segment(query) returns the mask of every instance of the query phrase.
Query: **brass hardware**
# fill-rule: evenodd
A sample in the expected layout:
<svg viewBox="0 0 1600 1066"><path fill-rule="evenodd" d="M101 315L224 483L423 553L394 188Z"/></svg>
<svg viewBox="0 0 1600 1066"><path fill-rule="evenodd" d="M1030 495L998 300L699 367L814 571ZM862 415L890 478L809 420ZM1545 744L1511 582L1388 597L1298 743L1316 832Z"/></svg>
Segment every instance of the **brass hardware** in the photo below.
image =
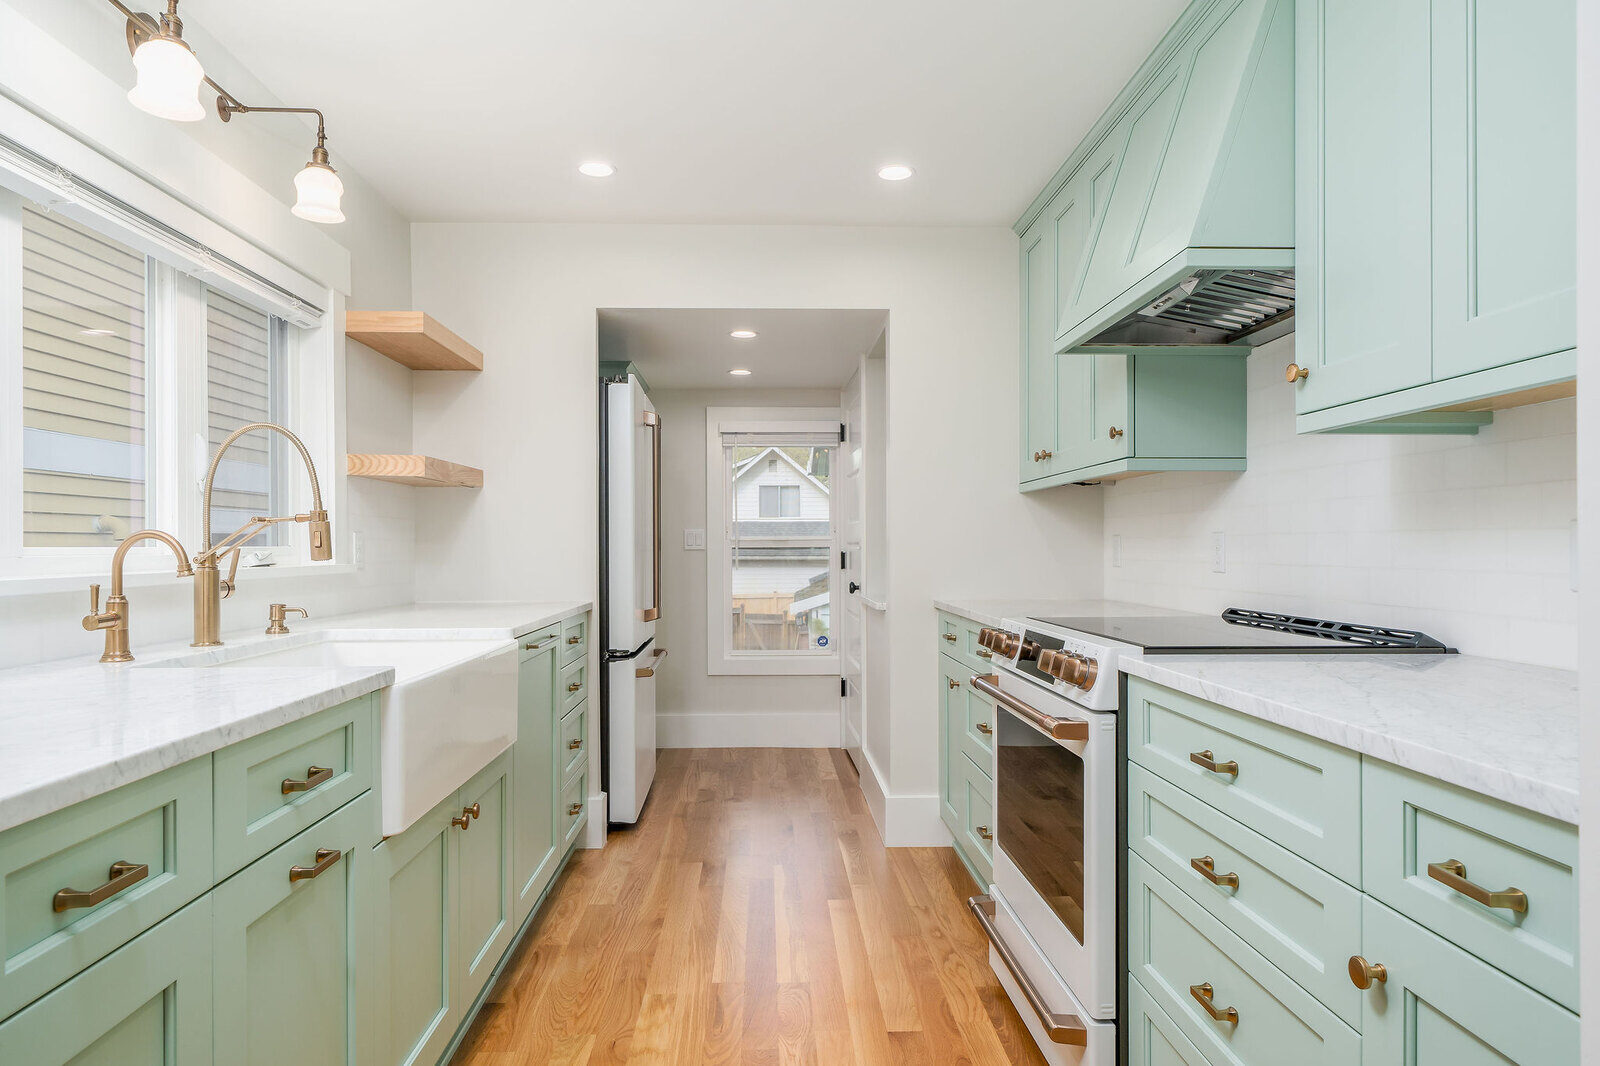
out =
<svg viewBox="0 0 1600 1066"><path fill-rule="evenodd" d="M310 867L296 865L290 866L289 879L291 883L303 880L314 879L333 865L342 857L342 853L339 849L318 848L315 853L315 865Z"/></svg>
<svg viewBox="0 0 1600 1066"><path fill-rule="evenodd" d="M1215 870L1214 860L1210 855L1191 859L1190 864L1193 869L1214 885L1222 886L1237 890L1239 886L1239 878L1237 874L1232 872L1219 874Z"/></svg>
<svg viewBox="0 0 1600 1066"><path fill-rule="evenodd" d="M568 742L568 750L576 750L581 749L583 742L581 738L575 738Z"/></svg>
<svg viewBox="0 0 1600 1066"><path fill-rule="evenodd" d="M71 909L94 907L125 890L148 876L149 868L147 864L136 864L124 861L118 861L111 864L106 882L93 890L83 891L66 888L55 893L53 899L53 910L58 913Z"/></svg>
<svg viewBox="0 0 1600 1066"><path fill-rule="evenodd" d="M1034 981L1000 933L994 921L996 903L990 895L980 895L969 898L968 906L981 925L996 953L1004 964L1036 1015L1046 1034L1053 1043L1086 1047L1089 1029L1077 1015L1052 1011Z"/></svg>
<svg viewBox="0 0 1600 1066"><path fill-rule="evenodd" d="M984 825L979 825L974 828L976 833L982 840L992 840L993 836L988 826Z"/></svg>
<svg viewBox="0 0 1600 1066"><path fill-rule="evenodd" d="M957 636L952 633L941 634L945 640L950 643L957 643Z"/></svg>
<svg viewBox="0 0 1600 1066"><path fill-rule="evenodd" d="M653 657L648 667L636 668L635 672L636 678L650 678L655 676L655 671L667 655L666 649L658 648L653 650Z"/></svg>
<svg viewBox="0 0 1600 1066"><path fill-rule="evenodd" d="M470 828L471 824L471 819L470 815L464 813L463 815L452 817L451 821L451 825L466 830Z"/></svg>
<svg viewBox="0 0 1600 1066"><path fill-rule="evenodd" d="M577 635L567 638L567 644L570 646L574 646L580 644L582 640L582 636Z"/></svg>
<svg viewBox="0 0 1600 1066"><path fill-rule="evenodd" d="M331 524L323 505L318 478L309 451L293 432L276 423L256 422L243 425L226 437L213 455L203 483L202 516L202 552L194 558L194 647L221 646L221 600L232 593L242 545L271 525L286 522L309 524L310 558L314 561L326 561L332 558ZM211 525L213 485L224 454L240 437L255 430L269 430L283 435L297 450L307 470L312 490L312 509L306 513L277 517L255 516L213 545ZM229 578L224 582L219 575L219 561L230 552L233 556Z"/></svg>
<svg viewBox="0 0 1600 1066"><path fill-rule="evenodd" d="M1053 452L1046 450L1042 450L1038 455L1038 461L1047 461L1053 458Z"/></svg>
<svg viewBox="0 0 1600 1066"><path fill-rule="evenodd" d="M952 678L947 680L948 688L953 690L959 687L960 683Z"/></svg>
<svg viewBox="0 0 1600 1066"><path fill-rule="evenodd" d="M523 650L534 651L542 650L556 639L552 637L540 642L531 642L522 644Z"/></svg>
<svg viewBox="0 0 1600 1066"><path fill-rule="evenodd" d="M583 805L580 801L569 804L567 811L569 816L576 816L581 812Z"/></svg>
<svg viewBox="0 0 1600 1066"><path fill-rule="evenodd" d="M100 585L90 585L91 612L81 620L85 631L105 630L104 651L99 661L103 663L128 662L134 659L130 649L129 602L123 591L123 573L126 554L137 542L148 539L158 540L167 545L178 559L176 575L181 578L194 575L186 551L175 538L160 530L146 529L132 533L120 543L113 556L111 570L111 589L103 613L100 608Z"/></svg>
<svg viewBox="0 0 1600 1066"><path fill-rule="evenodd" d="M1088 741L1089 724L1086 720L1057 718L1043 713L1000 689L998 675L973 676L968 682L972 687L1018 716L1038 730L1055 739L1065 740Z"/></svg>
<svg viewBox="0 0 1600 1066"><path fill-rule="evenodd" d="M1099 667L1097 660L1061 649L1046 649L1039 652L1038 662L1040 670L1050 676L1086 690L1092 688L1098 676Z"/></svg>
<svg viewBox="0 0 1600 1066"><path fill-rule="evenodd" d="M1237 777L1239 770L1238 763L1232 760L1221 762L1216 761L1213 752L1208 749L1197 752L1192 752L1189 757L1191 762L1210 772Z"/></svg>
<svg viewBox="0 0 1600 1066"><path fill-rule="evenodd" d="M1212 985L1209 982L1190 986L1190 994L1203 1008L1212 1019L1218 1021L1225 1021L1236 1026L1239 1021L1239 1013L1234 1007L1229 1007L1218 1009L1213 1003L1214 991Z"/></svg>
<svg viewBox="0 0 1600 1066"><path fill-rule="evenodd" d="M1513 887L1498 891L1488 890L1466 879L1466 869L1459 860L1450 859L1443 862L1429 863L1427 868L1429 877L1486 907L1509 910L1521 913L1528 910L1528 898L1525 892Z"/></svg>
<svg viewBox="0 0 1600 1066"><path fill-rule="evenodd" d="M1292 384L1298 381L1303 381L1307 379L1309 375L1309 368L1301 366L1295 363L1290 363L1286 368L1286 382Z"/></svg>
<svg viewBox="0 0 1600 1066"><path fill-rule="evenodd" d="M979 658L986 659L993 659L993 652L986 649L978 649L976 654Z"/></svg>
<svg viewBox="0 0 1600 1066"><path fill-rule="evenodd" d="M472 805L463 808L463 813L471 818L475 820L481 818L481 804L475 801Z"/></svg>
<svg viewBox="0 0 1600 1066"><path fill-rule="evenodd" d="M975 727L981 734L988 735L992 735L994 731L992 727L987 723L979 722L981 723L976 723Z"/></svg>
<svg viewBox="0 0 1600 1066"><path fill-rule="evenodd" d="M660 600L661 580L660 571L661 549L660 517L661 435L661 420L658 412L647 410L642 413L642 424L651 431L653 452L652 465L652 584L651 607L639 611L641 621L653 621L660 618Z"/></svg>
<svg viewBox="0 0 1600 1066"><path fill-rule="evenodd" d="M309 614L304 608L290 607L281 603L269 604L269 624L265 631L266 635L276 635L287 634L291 632L285 622L286 615L291 612L297 613L304 618L308 618Z"/></svg>
<svg viewBox="0 0 1600 1066"><path fill-rule="evenodd" d="M1036 463L1040 461L1040 453L1037 449L1033 454L1032 459Z"/></svg>
<svg viewBox="0 0 1600 1066"><path fill-rule="evenodd" d="M1348 964L1348 971L1351 981L1358 989L1367 990L1375 983L1385 983L1388 975L1386 965L1368 962L1362 955L1351 955Z"/></svg>
<svg viewBox="0 0 1600 1066"><path fill-rule="evenodd" d="M281 784L281 794L287 795L295 793L308 791L330 780L334 772L332 768L312 766L308 768L306 779L284 779Z"/></svg>
<svg viewBox="0 0 1600 1066"><path fill-rule="evenodd" d="M579 682L574 682L567 685L567 691L570 693L574 693L578 691L583 687L581 681Z"/></svg>
<svg viewBox="0 0 1600 1066"><path fill-rule="evenodd" d="M1115 440L1123 436L1125 432L1121 429L1116 427L1110 427L1108 435L1109 439Z"/></svg>

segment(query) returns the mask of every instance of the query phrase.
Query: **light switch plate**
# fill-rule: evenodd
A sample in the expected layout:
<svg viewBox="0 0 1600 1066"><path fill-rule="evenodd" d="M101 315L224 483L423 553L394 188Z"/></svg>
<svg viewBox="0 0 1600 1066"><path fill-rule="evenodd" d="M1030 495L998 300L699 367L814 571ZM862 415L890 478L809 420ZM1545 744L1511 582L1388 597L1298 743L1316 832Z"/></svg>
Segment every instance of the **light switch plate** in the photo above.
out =
<svg viewBox="0 0 1600 1066"><path fill-rule="evenodd" d="M706 550L706 531L702 529L689 529L685 528L683 539L683 546L685 550Z"/></svg>
<svg viewBox="0 0 1600 1066"><path fill-rule="evenodd" d="M1225 534L1221 531L1216 531L1211 534L1211 572L1220 574L1226 572Z"/></svg>

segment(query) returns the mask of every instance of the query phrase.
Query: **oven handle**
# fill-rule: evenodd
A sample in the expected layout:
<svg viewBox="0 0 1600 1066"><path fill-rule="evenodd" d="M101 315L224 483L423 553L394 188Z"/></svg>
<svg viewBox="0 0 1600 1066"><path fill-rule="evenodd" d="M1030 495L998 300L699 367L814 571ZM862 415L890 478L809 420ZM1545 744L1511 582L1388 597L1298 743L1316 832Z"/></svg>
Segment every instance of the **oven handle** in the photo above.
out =
<svg viewBox="0 0 1600 1066"><path fill-rule="evenodd" d="M1058 740L1087 741L1089 737L1089 722L1081 719L1061 719L1044 713L1021 701L1000 689L998 674L972 676L968 681L971 686L1046 735Z"/></svg>
<svg viewBox="0 0 1600 1066"><path fill-rule="evenodd" d="M1088 1028L1076 1014L1052 1012L1037 987L1023 968L1012 950L1001 936L994 922L995 902L990 895L978 895L968 899L968 906L977 918L992 945L1023 993L1053 1043L1086 1047L1088 1035Z"/></svg>

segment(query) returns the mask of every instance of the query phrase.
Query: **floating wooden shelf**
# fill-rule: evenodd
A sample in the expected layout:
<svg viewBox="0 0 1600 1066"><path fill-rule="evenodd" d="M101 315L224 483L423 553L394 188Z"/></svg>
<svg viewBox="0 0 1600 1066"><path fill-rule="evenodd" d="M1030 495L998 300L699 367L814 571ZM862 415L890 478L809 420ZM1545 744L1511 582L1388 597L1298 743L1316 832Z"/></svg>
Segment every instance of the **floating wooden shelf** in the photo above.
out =
<svg viewBox="0 0 1600 1066"><path fill-rule="evenodd" d="M351 476L424 487L462 487L477 488L483 486L483 471L479 469L424 455L347 454L347 473Z"/></svg>
<svg viewBox="0 0 1600 1066"><path fill-rule="evenodd" d="M422 311L348 311L346 317L346 334L391 359L415 370L438 371L482 371L483 353Z"/></svg>

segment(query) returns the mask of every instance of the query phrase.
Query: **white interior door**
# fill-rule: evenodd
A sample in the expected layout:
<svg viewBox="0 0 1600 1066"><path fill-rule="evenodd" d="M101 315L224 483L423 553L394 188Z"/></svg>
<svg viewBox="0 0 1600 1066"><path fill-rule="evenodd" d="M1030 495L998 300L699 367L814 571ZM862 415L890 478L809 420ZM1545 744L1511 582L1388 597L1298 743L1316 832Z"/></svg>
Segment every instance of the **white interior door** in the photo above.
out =
<svg viewBox="0 0 1600 1066"><path fill-rule="evenodd" d="M859 370L845 388L842 400L842 415L845 425L845 439L839 448L839 497L840 543L843 557L840 622L841 676L842 743L859 771L864 770L862 747L864 694L865 629L862 613L864 503L863 444L864 372Z"/></svg>

